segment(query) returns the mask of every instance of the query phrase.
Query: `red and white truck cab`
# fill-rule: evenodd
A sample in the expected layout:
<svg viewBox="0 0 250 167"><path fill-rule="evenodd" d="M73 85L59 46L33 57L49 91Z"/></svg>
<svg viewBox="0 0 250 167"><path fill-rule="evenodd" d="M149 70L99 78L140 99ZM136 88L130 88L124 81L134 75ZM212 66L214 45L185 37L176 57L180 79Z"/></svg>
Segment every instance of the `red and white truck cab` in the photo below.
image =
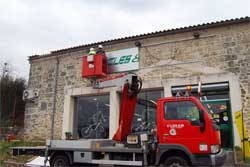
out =
<svg viewBox="0 0 250 167"><path fill-rule="evenodd" d="M194 165L223 165L226 156L224 151L220 147L220 133L218 127L209 114L197 98L192 96L186 97L176 97L162 98L158 100L157 107L157 125L158 147L158 153L157 157L160 164L164 164L167 166L175 161L185 166L186 163Z"/></svg>

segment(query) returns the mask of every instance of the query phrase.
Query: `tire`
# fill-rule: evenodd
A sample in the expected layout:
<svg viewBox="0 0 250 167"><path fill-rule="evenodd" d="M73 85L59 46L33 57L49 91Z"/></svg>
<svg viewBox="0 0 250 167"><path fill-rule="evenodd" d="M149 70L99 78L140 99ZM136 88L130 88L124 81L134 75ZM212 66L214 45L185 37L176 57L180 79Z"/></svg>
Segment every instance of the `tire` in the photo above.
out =
<svg viewBox="0 0 250 167"><path fill-rule="evenodd" d="M59 155L54 155L50 161L50 166L53 167L69 167L70 165L69 159L68 159L67 155L61 154L57 154Z"/></svg>
<svg viewBox="0 0 250 167"><path fill-rule="evenodd" d="M172 156L170 158L169 156L166 160L165 159L164 166L173 167L187 167L189 166L188 161L184 158L177 156Z"/></svg>

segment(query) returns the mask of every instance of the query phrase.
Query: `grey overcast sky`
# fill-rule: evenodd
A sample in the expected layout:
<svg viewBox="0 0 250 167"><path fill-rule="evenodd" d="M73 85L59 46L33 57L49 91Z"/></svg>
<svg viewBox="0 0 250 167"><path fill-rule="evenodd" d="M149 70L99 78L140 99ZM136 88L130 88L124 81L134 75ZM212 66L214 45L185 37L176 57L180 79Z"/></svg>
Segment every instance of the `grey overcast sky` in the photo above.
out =
<svg viewBox="0 0 250 167"><path fill-rule="evenodd" d="M128 36L155 31L180 27L240 17L250 16L250 0L0 0L0 63L9 62L12 66L16 75L28 78L29 69L28 56L47 53L54 50L95 42L121 37Z"/></svg>

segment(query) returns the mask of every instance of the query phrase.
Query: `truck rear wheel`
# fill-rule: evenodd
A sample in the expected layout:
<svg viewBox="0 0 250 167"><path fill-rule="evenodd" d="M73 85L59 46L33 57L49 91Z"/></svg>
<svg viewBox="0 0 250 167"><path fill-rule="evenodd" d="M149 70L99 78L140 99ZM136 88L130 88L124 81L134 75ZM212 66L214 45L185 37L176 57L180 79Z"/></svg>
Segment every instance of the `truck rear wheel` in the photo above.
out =
<svg viewBox="0 0 250 167"><path fill-rule="evenodd" d="M63 154L56 154L58 155L54 155L50 161L50 166L53 167L66 167L70 166L70 164L69 160L67 156Z"/></svg>
<svg viewBox="0 0 250 167"><path fill-rule="evenodd" d="M172 156L170 157L169 157L165 160L164 165L164 166L173 167L188 167L189 165L186 159L183 158L178 156Z"/></svg>

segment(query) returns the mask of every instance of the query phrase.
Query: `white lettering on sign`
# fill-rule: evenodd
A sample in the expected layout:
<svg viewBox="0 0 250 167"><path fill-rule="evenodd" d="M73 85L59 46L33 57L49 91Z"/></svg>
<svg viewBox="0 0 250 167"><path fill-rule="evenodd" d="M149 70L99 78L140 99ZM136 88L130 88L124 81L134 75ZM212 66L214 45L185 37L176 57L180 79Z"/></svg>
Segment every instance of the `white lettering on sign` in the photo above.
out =
<svg viewBox="0 0 250 167"><path fill-rule="evenodd" d="M108 73L119 72L127 71L138 70L139 68L139 51L137 47L135 48L131 48L125 49L109 52L106 53L106 55L108 59Z"/></svg>
<svg viewBox="0 0 250 167"><path fill-rule="evenodd" d="M171 129L175 128L180 129L184 127L184 124L167 124L167 128L171 128Z"/></svg>

